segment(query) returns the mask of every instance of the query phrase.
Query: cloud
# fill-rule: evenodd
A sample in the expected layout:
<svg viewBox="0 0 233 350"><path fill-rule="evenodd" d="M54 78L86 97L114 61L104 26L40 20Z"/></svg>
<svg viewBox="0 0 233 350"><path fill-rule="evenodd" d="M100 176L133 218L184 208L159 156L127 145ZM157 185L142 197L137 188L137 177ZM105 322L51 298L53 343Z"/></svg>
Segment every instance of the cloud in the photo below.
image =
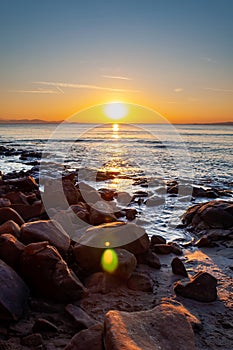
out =
<svg viewBox="0 0 233 350"><path fill-rule="evenodd" d="M131 78L123 76L119 76L109 75L102 75L102 77L110 79L114 79L125 80L129 81L132 80Z"/></svg>
<svg viewBox="0 0 233 350"><path fill-rule="evenodd" d="M174 92L178 93L184 91L184 89L182 88L176 88L175 87Z"/></svg>
<svg viewBox="0 0 233 350"><path fill-rule="evenodd" d="M57 90L47 90L43 89L33 90L24 90L18 89L20 90L10 90L7 92L16 93L21 93L38 94L57 94L62 93Z"/></svg>
<svg viewBox="0 0 233 350"><path fill-rule="evenodd" d="M207 57L203 56L205 57L200 57L200 59L210 63L218 63L216 61L209 57Z"/></svg>
<svg viewBox="0 0 233 350"><path fill-rule="evenodd" d="M203 89L216 92L220 92L233 93L233 89L216 88L206 87Z"/></svg>
<svg viewBox="0 0 233 350"><path fill-rule="evenodd" d="M52 82L42 81L38 81L33 83L41 85L52 86L58 88L67 88L82 89L99 90L117 92L138 92L141 90L136 90L126 89L116 88L106 87L95 85L86 84L82 84L74 83L76 84L71 83L59 82Z"/></svg>

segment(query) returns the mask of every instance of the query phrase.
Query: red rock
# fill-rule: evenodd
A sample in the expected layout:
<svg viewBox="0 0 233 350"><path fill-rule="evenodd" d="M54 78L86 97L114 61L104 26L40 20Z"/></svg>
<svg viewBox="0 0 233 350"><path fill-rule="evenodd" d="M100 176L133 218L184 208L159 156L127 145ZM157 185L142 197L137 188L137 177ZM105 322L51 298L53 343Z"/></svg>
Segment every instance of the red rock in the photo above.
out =
<svg viewBox="0 0 233 350"><path fill-rule="evenodd" d="M109 311L105 316L104 325L105 323L105 337L104 342L106 350L120 350L124 349L131 350L185 350L196 350L194 335L191 325L184 311L172 305L166 304L161 304L151 310L138 312Z"/></svg>
<svg viewBox="0 0 233 350"><path fill-rule="evenodd" d="M188 274L184 265L182 261L177 257L175 257L172 261L172 263L171 264L173 273L179 275L186 277L188 277Z"/></svg>
<svg viewBox="0 0 233 350"><path fill-rule="evenodd" d="M123 210L125 211L127 220L131 221L135 219L137 214L137 210L133 208L128 208Z"/></svg>
<svg viewBox="0 0 233 350"><path fill-rule="evenodd" d="M15 204L11 205L11 209L12 208L18 212L18 213L25 221L30 219L40 217L45 211L44 207L41 201L37 201L32 204L33 205L25 204Z"/></svg>
<svg viewBox="0 0 233 350"><path fill-rule="evenodd" d="M184 281L185 282L179 281L177 282L174 287L174 291L178 294L184 297L192 299L203 302L211 302L216 300L217 298L217 291L216 287L217 285L217 280L211 275L209 273L200 271L189 281L188 282Z"/></svg>
<svg viewBox="0 0 233 350"><path fill-rule="evenodd" d="M172 251L172 246L168 244L156 244L152 246L152 250L157 254L170 254Z"/></svg>
<svg viewBox="0 0 233 350"><path fill-rule="evenodd" d="M22 192L18 191L20 192L11 191L13 192L9 192L5 195L5 199L6 197L11 203L12 204L24 204L28 205L29 204L27 200L27 196L25 196Z"/></svg>
<svg viewBox="0 0 233 350"><path fill-rule="evenodd" d="M6 198L0 198L0 208L5 207L9 207L11 204L10 200Z"/></svg>
<svg viewBox="0 0 233 350"><path fill-rule="evenodd" d="M151 244L152 246L156 244L166 244L166 239L159 235L153 235L151 238Z"/></svg>
<svg viewBox="0 0 233 350"><path fill-rule="evenodd" d="M64 350L104 350L103 341L103 326L102 324L98 324L86 329L81 331L75 335L67 345Z"/></svg>
<svg viewBox="0 0 233 350"><path fill-rule="evenodd" d="M79 329L88 328L96 324L96 321L87 314L84 310L77 306L76 305L68 304L65 309L74 322L75 324Z"/></svg>
<svg viewBox="0 0 233 350"><path fill-rule="evenodd" d="M20 226L24 224L24 220L23 219L14 209L7 207L2 207L4 208L0 208L0 225L1 225L7 221L11 220L18 224Z"/></svg>
<svg viewBox="0 0 233 350"><path fill-rule="evenodd" d="M29 223L25 223L21 228L21 238L22 242L26 244L44 241L48 241L52 245L62 252L66 252L69 248L70 244L70 238L59 223L54 220L40 220L33 222Z"/></svg>
<svg viewBox="0 0 233 350"><path fill-rule="evenodd" d="M136 291L153 292L153 286L152 282L150 278L144 274L135 272L133 272L133 273L129 279L128 278L127 284L128 288Z"/></svg>
<svg viewBox="0 0 233 350"><path fill-rule="evenodd" d="M20 270L22 275L27 282L34 294L54 300L65 302L79 299L86 290L80 281L68 267L66 263L55 248L48 245L48 242L41 242L28 245L24 250L20 258Z"/></svg>
<svg viewBox="0 0 233 350"><path fill-rule="evenodd" d="M0 226L0 235L2 234L9 233L18 238L20 237L20 229L19 225L14 222L15 221L9 220Z"/></svg>
<svg viewBox="0 0 233 350"><path fill-rule="evenodd" d="M211 240L206 236L204 236L200 238L195 244L196 246L200 248L201 247L209 247L211 244Z"/></svg>
<svg viewBox="0 0 233 350"><path fill-rule="evenodd" d="M9 234L4 234L0 236L0 259L1 259L7 264L11 267L15 269L18 267L19 263L20 256L22 253L24 249L24 244L17 240L13 235Z"/></svg>
<svg viewBox="0 0 233 350"><path fill-rule="evenodd" d="M22 317L24 313L26 308L29 295L29 290L24 282L13 269L6 264L0 260L0 287L1 285L0 292L0 319L4 321L9 320L17 320Z"/></svg>
<svg viewBox="0 0 233 350"><path fill-rule="evenodd" d="M110 201L114 200L115 194L116 196L116 191L114 190L109 189L105 188L102 188L97 191L100 193L100 194L103 200L104 199L106 201Z"/></svg>
<svg viewBox="0 0 233 350"><path fill-rule="evenodd" d="M6 181L9 185L14 187L23 192L30 192L36 189L38 189L38 185L33 177L29 176L27 177L12 179L10 179Z"/></svg>

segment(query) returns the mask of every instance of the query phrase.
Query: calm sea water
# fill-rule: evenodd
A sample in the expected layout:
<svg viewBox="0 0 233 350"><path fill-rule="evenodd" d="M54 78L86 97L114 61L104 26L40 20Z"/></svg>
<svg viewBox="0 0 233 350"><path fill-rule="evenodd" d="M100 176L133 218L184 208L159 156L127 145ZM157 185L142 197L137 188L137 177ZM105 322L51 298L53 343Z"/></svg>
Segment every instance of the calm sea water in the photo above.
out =
<svg viewBox="0 0 233 350"><path fill-rule="evenodd" d="M25 124L23 125L0 125L0 145L10 148L40 151L44 152L43 161L51 165L54 173L63 166L71 170L80 168L84 169L120 171L120 178L103 183L94 183L93 178L81 178L94 186L115 188L119 191L126 191L133 195L137 190L146 190L151 197L165 180L175 180L184 183L228 189L233 189L233 126L205 125L177 125L173 126L167 125L116 125L108 124L104 125L68 124L57 125L53 124L39 124L35 125ZM171 222L171 211L173 211L173 219L180 216L190 203L186 203L185 199L174 206L173 200L171 197L160 210L142 205L139 209L141 213L139 221L151 234L160 232L173 238L182 238L184 233L170 228L168 234L168 221ZM0 154L0 170L5 173L15 170L27 170L32 167L25 161L20 160L18 156L6 157ZM146 179L152 184L146 189L142 189L134 180Z"/></svg>

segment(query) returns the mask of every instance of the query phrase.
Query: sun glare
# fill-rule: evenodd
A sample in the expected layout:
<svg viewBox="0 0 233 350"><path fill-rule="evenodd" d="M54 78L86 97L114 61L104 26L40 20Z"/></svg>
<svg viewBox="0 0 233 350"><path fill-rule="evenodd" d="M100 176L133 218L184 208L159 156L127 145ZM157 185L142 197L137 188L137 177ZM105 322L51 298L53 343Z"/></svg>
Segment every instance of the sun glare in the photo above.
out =
<svg viewBox="0 0 233 350"><path fill-rule="evenodd" d="M125 104L120 102L113 102L104 106L104 113L111 119L115 120L119 119L123 117L127 114L128 110Z"/></svg>
<svg viewBox="0 0 233 350"><path fill-rule="evenodd" d="M118 132L119 130L119 124L113 124L112 127L112 131L114 132Z"/></svg>

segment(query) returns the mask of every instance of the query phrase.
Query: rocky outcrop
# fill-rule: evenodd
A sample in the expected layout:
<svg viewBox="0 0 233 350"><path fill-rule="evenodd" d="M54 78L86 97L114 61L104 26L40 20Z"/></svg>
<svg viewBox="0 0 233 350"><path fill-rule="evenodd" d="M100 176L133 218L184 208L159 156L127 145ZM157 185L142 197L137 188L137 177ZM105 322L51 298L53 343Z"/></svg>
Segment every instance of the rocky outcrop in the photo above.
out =
<svg viewBox="0 0 233 350"><path fill-rule="evenodd" d="M160 350L158 349L169 350L171 349L176 350L196 350L193 330L184 310L168 304L162 304L149 311L134 312L130 313L118 311L109 311L105 317L105 335L104 340L106 350L120 350L124 349L131 350Z"/></svg>
<svg viewBox="0 0 233 350"><path fill-rule="evenodd" d="M29 295L29 290L24 282L13 269L6 264L0 259L0 320L6 321L7 320L16 320L23 316L26 308Z"/></svg>

